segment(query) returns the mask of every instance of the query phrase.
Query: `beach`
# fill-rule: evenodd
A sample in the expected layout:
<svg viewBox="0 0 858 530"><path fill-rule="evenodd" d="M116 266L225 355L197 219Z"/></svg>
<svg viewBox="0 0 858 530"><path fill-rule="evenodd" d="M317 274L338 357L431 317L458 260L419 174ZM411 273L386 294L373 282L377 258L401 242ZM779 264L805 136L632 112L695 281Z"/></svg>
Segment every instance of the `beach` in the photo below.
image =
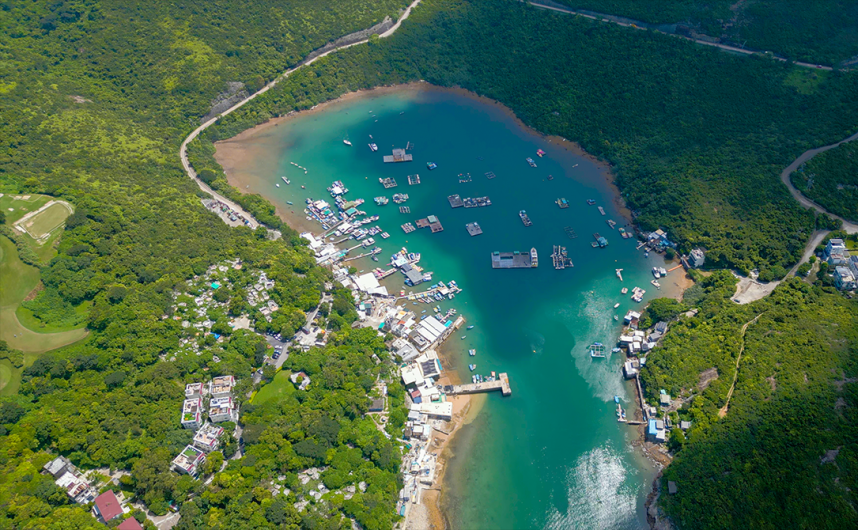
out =
<svg viewBox="0 0 858 530"><path fill-rule="evenodd" d="M465 291L440 304L457 309L477 330L460 332L437 350L444 368L442 384L470 377L468 362L480 364L476 373L509 372L514 395L451 396L453 418L443 432L433 431L432 452L439 454L433 483L407 512L406 528L470 527L474 524L540 526L531 517L552 519L550 500L561 486L588 496L610 484L611 511L575 503L565 508L571 521L599 521L611 527L643 528L646 523L644 504L654 473L643 457L630 455L622 449L635 441L638 429L616 424L612 397L630 391L608 361L592 362L585 346L595 340L613 341L620 327L609 315L640 307L619 294L620 287L641 285L648 290L645 301L657 296L679 297L690 281L681 269L662 279L660 291L649 285L651 265L672 268L653 252L648 260L635 250L635 239L624 240L604 222L612 217L626 227L632 218L613 182L611 167L562 138L545 136L527 127L503 105L460 89L441 89L421 82L348 94L309 110L278 118L216 144L216 156L231 184L245 193L258 193L272 201L282 219L297 231L319 233L320 225L303 214L304 198L325 199L330 182L340 178L351 190L348 197L368 199L361 208L381 216L380 225L391 237L381 242L386 255L402 247L424 255L419 265L435 273L435 280L456 280ZM538 248L545 253L558 243L569 246L574 268L555 272L547 255L540 254L541 267L533 271L486 271L488 251ZM397 191L410 194L411 216L398 213L396 205L375 206L371 197L388 193L377 182L380 177L400 179ZM423 230L404 235L397 225L429 214L441 216L446 230L435 235ZM445 196L453 192L492 196L492 207L451 210ZM407 142L422 160L414 165L380 164L380 155ZM588 460L609 475L592 483L573 469ZM553 417L572 409L578 422L552 432ZM589 244L594 230L608 235L610 246L594 250ZM478 219L485 233L471 239L462 226ZM530 169L523 159L539 146L547 153ZM537 228L524 228L515 212L526 207ZM398 274L381 281L392 293L404 288ZM420 171L423 184L408 187L403 174ZM581 237L567 240L559 229L564 224L573 226ZM377 266L365 259L349 263L360 273ZM569 197L574 206L564 210L553 204L558 195ZM583 202L591 197L605 206L605 215ZM427 173L421 161L438 161L440 169ZM456 183L456 173L469 172L474 182ZM378 142L380 153L370 153L365 141ZM487 168L497 172L497 181L481 177ZM613 269L624 268L625 283L618 282ZM280 174L291 179L291 185L278 185ZM463 125L459 130L443 126L452 120ZM467 357L468 348L479 350L476 359ZM529 190L526 195L516 192L521 184ZM626 471L618 475L610 470L618 466ZM517 509L506 499L516 496ZM342 145L345 137L355 145Z"/></svg>

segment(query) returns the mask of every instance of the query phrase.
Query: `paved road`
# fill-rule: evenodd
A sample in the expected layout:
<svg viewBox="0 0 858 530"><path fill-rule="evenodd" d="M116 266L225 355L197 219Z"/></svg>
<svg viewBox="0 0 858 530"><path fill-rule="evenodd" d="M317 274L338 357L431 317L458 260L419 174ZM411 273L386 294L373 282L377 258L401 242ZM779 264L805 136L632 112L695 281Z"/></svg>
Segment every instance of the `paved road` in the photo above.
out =
<svg viewBox="0 0 858 530"><path fill-rule="evenodd" d="M198 178L197 174L190 164L187 157L187 145L219 119L228 115L272 88L279 82L301 68L309 65L321 58L340 50L366 43L368 39L337 47L314 58L303 62L294 68L288 70L245 99L205 122L188 135L181 145L180 150L180 156L182 164L188 176L196 182L200 189L228 206L249 220L251 228L256 228L261 224L241 207L219 194ZM418 5L421 0L414 0L408 7L400 18L390 29L379 35L380 38L385 38L390 36L400 27L402 22L410 16L412 9Z"/></svg>
<svg viewBox="0 0 858 530"><path fill-rule="evenodd" d="M843 229L848 233L858 233L858 224L846 220L825 210L825 208L806 197L798 190L794 186L791 181L790 176L794 172L803 164L818 154L837 147L845 143L858 140L858 133L834 144L806 151L801 155L781 173L781 180L787 187L794 198L805 208L811 208L820 213L824 213L833 218L843 221Z"/></svg>
<svg viewBox="0 0 858 530"><path fill-rule="evenodd" d="M788 59L776 56L766 52L737 47L725 44L716 43L685 36L662 32L657 30L639 26L630 22L625 22L608 18L615 15L597 14L585 13L571 9L547 5L533 2L528 3L534 7L582 17L598 21L646 31L652 31L694 42L698 44L717 48L732 52L748 55L754 55L756 54L765 55L781 62L790 62ZM796 61L793 64L804 67L832 71L833 67Z"/></svg>

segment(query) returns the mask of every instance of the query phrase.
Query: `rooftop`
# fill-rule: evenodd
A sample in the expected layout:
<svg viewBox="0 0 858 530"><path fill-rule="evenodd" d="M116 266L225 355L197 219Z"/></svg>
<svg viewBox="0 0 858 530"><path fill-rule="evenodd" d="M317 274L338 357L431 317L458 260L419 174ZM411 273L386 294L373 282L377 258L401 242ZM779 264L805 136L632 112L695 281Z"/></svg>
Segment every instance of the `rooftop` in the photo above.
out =
<svg viewBox="0 0 858 530"><path fill-rule="evenodd" d="M109 490L96 497L95 502L96 509L97 511L104 521L109 521L122 514L123 511L119 501L112 490Z"/></svg>

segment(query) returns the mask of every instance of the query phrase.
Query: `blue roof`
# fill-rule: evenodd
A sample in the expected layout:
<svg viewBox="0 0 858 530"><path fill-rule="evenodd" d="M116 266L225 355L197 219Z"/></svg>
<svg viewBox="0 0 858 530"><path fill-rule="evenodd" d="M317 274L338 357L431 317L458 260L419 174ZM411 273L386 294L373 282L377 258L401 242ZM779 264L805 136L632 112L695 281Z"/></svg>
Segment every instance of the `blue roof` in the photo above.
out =
<svg viewBox="0 0 858 530"><path fill-rule="evenodd" d="M654 419L650 419L649 421L648 428L648 432L649 434L654 436L657 434L658 430L656 426L656 420Z"/></svg>

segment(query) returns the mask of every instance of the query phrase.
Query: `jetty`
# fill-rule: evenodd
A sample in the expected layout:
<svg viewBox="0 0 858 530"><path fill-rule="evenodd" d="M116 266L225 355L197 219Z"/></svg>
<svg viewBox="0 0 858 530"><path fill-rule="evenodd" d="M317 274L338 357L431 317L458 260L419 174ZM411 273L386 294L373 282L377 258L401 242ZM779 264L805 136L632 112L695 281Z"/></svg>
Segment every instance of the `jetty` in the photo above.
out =
<svg viewBox="0 0 858 530"><path fill-rule="evenodd" d="M509 396L512 394L507 373L500 373L497 380L488 382L454 385L444 387L445 393L449 395L462 395L482 393L486 393L500 390L503 396Z"/></svg>
<svg viewBox="0 0 858 530"><path fill-rule="evenodd" d="M387 155L383 156L383 162L388 163L409 162L413 160L413 155L406 153L406 149L393 149L392 155Z"/></svg>
<svg viewBox="0 0 858 530"><path fill-rule="evenodd" d="M463 207L464 203L460 196L461 195L456 194L447 197L450 204L451 208L456 208Z"/></svg>
<svg viewBox="0 0 858 530"><path fill-rule="evenodd" d="M478 235L482 234L483 232L481 228L477 222L476 222L465 224L468 232L472 237Z"/></svg>
<svg viewBox="0 0 858 530"><path fill-rule="evenodd" d="M496 251L491 254L492 269L537 268L538 262L536 250L534 247L530 252L522 252L518 251L508 252L502 252Z"/></svg>

